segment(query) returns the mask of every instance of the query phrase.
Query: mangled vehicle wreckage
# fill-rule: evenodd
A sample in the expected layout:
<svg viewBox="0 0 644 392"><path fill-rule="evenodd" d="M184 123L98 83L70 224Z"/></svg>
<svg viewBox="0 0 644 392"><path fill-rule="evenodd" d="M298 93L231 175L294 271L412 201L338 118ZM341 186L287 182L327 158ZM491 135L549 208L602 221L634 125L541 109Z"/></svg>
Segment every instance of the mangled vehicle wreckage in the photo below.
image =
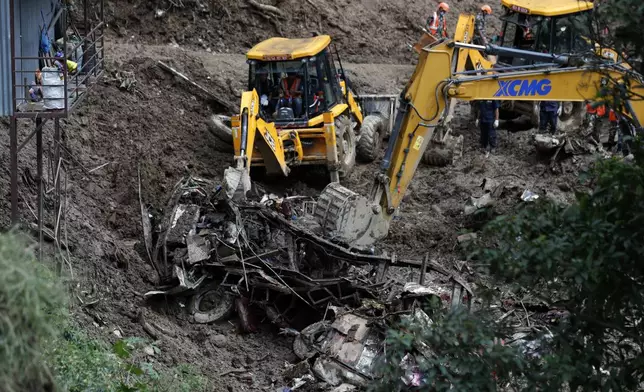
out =
<svg viewBox="0 0 644 392"><path fill-rule="evenodd" d="M418 301L433 297L453 304L470 302L472 294L466 283L429 260L398 260L395 256L351 250L324 237L322 231L313 214L316 204L314 199L302 196L280 197L264 194L255 185L243 201L233 201L223 188L205 179L187 177L177 184L163 215L153 216L142 206L146 247L159 275L159 288L146 294L146 298L161 296L180 296L188 298L187 307L191 320L197 323L211 323L223 320L236 313L242 330L249 333L255 330L254 320L269 320L285 333L295 335L294 352L304 360L323 352L311 370L317 377L333 386L345 381L359 386L373 376L371 369L375 358L381 354L388 316L414 310ZM388 276L389 266L421 268L421 284L413 283L398 288ZM422 285L427 273L439 275L443 284L430 288Z"/></svg>

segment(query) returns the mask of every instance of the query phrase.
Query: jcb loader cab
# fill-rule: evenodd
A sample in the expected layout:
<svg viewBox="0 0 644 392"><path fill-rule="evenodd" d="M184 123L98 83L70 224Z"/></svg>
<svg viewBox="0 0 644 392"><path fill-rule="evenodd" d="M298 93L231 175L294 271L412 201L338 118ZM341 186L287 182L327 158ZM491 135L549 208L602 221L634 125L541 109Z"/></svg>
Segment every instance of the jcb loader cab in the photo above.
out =
<svg viewBox="0 0 644 392"><path fill-rule="evenodd" d="M322 35L304 39L271 38L258 44L246 54L249 67L249 80L248 91L242 94L240 115L232 119L236 168L248 171L251 166L263 166L269 174L288 175L292 167L303 165L323 165L328 167L332 181L337 181L352 172L358 154L367 159L380 149L384 120L365 117L355 95L350 86L337 53L332 53L330 35Z"/></svg>

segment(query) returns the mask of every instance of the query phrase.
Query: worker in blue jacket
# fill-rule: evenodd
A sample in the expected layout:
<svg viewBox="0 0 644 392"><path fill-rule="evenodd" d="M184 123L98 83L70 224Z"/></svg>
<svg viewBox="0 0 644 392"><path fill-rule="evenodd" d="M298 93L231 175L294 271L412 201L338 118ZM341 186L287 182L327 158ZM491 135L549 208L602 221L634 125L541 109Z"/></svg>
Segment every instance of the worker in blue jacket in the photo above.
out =
<svg viewBox="0 0 644 392"><path fill-rule="evenodd" d="M499 127L499 117L500 101L496 100L478 101L479 109L479 116L476 122L478 127L480 128L481 136L481 145L486 152L493 153L497 145L496 129Z"/></svg>
<svg viewBox="0 0 644 392"><path fill-rule="evenodd" d="M562 108L560 102L554 101L541 101L540 106L539 131L546 131L549 126L550 128L550 132L555 133L557 129L557 123L559 115L561 115Z"/></svg>

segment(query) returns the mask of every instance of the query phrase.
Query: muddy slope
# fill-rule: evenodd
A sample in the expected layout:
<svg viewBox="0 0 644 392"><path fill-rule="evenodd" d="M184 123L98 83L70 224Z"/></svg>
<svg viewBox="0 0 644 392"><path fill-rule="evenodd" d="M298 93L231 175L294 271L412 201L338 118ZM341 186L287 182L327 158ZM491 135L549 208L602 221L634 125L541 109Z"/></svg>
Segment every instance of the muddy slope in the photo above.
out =
<svg viewBox="0 0 644 392"><path fill-rule="evenodd" d="M348 1L326 0L229 1L217 0L168 0L150 1L120 0L107 2L106 13L112 38L119 42L137 42L165 45L170 43L222 53L242 53L261 40L274 36L305 37L315 33L332 35L348 61L362 63L410 63L408 43L412 43L419 35L427 17L435 10L438 1L376 0L362 0ZM450 31L454 30L458 12L475 12L480 3L470 0L449 1L451 6L448 22ZM265 4L278 8L278 12L263 12L256 5ZM496 1L491 4L497 13L501 7ZM491 28L498 25L493 18Z"/></svg>

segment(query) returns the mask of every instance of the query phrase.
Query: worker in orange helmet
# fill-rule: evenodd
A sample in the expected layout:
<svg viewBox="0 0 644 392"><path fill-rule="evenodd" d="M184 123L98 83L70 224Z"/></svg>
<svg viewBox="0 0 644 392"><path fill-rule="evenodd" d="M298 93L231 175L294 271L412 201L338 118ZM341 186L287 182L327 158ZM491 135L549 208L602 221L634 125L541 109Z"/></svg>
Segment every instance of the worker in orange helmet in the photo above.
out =
<svg viewBox="0 0 644 392"><path fill-rule="evenodd" d="M486 4L482 6L476 16L475 21L475 25L474 38L473 43L477 45L488 45L488 40L486 34L486 17L492 14L492 10L490 6Z"/></svg>
<svg viewBox="0 0 644 392"><path fill-rule="evenodd" d="M448 38L446 22L446 18L445 14L449 11L449 6L446 2L441 2L438 7L438 10L431 15L427 20L427 29L431 35L440 38Z"/></svg>

